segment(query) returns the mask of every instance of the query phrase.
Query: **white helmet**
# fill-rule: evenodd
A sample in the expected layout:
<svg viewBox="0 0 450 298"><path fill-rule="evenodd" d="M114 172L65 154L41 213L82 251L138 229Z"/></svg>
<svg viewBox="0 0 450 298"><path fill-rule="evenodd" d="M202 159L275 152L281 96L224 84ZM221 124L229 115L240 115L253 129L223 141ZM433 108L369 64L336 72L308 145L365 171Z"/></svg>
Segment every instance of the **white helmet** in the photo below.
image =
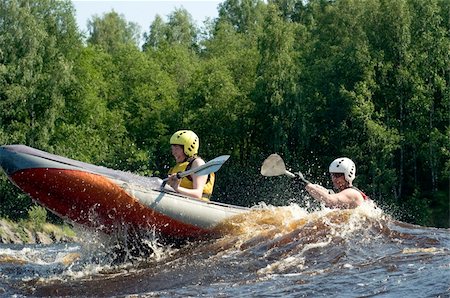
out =
<svg viewBox="0 0 450 298"><path fill-rule="evenodd" d="M345 157L335 159L330 165L329 168L329 172L332 173L343 173L346 181L350 183L355 179L356 175L356 167L354 162L350 159Z"/></svg>

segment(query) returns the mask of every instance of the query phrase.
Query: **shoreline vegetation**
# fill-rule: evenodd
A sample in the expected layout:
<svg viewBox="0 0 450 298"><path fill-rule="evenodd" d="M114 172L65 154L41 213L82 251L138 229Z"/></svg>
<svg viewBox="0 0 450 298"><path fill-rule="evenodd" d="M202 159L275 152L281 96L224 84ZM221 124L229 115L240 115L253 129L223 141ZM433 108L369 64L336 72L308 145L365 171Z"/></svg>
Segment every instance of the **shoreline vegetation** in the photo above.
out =
<svg viewBox="0 0 450 298"><path fill-rule="evenodd" d="M258 171L264 159L272 153L278 153L291 169L304 171L308 179L326 187L332 187L327 171L330 161L342 156L350 157L357 165L355 185L398 220L423 226L450 228L450 137L450 54L450 0L434 0L300 1L226 0L218 6L218 17L199 26L186 9L176 9L165 18L155 18L146 32L114 10L91 18L89 32L81 32L77 26L73 1L17 1L0 1L0 145L20 144L79 161L145 176L162 176L173 163L169 142L172 133L184 128L195 131L201 142L200 154L206 161L226 153L232 157L216 178L212 200L229 204L249 207L262 201L275 207L289 204L304 191L288 179L264 179ZM0 170L0 216L18 222L33 203L25 193L18 190Z"/></svg>
<svg viewBox="0 0 450 298"><path fill-rule="evenodd" d="M5 244L49 244L61 242L77 242L77 236L74 230L69 225L65 224L60 225L47 222L47 210L40 206L33 206L28 212L28 218L15 221L5 218L0 218L0 243Z"/></svg>

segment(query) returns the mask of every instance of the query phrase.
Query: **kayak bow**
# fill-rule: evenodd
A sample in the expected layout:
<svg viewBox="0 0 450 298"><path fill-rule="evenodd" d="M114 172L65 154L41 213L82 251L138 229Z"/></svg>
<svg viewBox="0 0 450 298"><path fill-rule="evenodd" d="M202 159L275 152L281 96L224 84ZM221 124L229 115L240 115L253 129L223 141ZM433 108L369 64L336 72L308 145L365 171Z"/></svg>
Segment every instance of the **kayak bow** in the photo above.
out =
<svg viewBox="0 0 450 298"><path fill-rule="evenodd" d="M163 237L179 239L198 239L210 237L214 232L214 227L222 221L232 216L248 211L248 208L198 200L179 195L167 187L161 190L162 179L152 177L143 177L131 173L114 170L62 157L22 145L9 145L0 147L0 165L13 183L27 194L35 201L65 220L109 233L129 227L133 230L147 230L154 229Z"/></svg>

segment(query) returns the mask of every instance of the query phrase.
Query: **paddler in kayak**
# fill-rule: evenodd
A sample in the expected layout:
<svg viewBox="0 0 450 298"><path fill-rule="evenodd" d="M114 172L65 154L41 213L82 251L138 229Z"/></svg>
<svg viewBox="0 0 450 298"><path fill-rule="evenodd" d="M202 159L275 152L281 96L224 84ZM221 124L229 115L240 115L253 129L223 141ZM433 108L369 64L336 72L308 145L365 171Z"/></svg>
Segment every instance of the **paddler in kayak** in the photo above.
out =
<svg viewBox="0 0 450 298"><path fill-rule="evenodd" d="M365 201L371 201L367 195L351 184L356 176L356 168L355 164L351 159L344 157L335 159L330 165L329 170L334 188L339 191L338 193L330 194L328 190L317 184L307 183L305 188L312 197L319 201L325 203L326 207L343 208L355 208L361 205Z"/></svg>
<svg viewBox="0 0 450 298"><path fill-rule="evenodd" d="M178 193L191 197L204 200L209 200L213 190L215 177L214 172L208 175L198 176L194 174L178 179L175 173L186 171L190 169L194 169L206 163L202 158L198 157L199 139L197 135L192 130L180 130L173 134L170 140L171 148L171 152L175 159L177 164L169 170L169 178L167 183Z"/></svg>

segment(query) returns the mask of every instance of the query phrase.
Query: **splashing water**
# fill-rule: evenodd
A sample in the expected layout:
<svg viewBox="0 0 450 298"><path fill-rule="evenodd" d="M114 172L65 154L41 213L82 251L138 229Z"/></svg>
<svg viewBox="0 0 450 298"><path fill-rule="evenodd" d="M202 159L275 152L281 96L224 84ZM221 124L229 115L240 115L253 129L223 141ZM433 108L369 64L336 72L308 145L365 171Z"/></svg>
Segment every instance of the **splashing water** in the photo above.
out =
<svg viewBox="0 0 450 298"><path fill-rule="evenodd" d="M81 244L15 246L7 245L0 246L0 274L3 280L0 286L3 295L64 296L93 296L136 295L165 297L206 296L279 296L283 297L300 296L374 296L445 297L450 295L450 230L444 229L426 228L395 221L378 209L370 206L362 206L353 210L323 210L310 212L294 204L282 207L276 207L260 204L250 212L230 219L218 226L217 230L223 237L202 242L188 243L178 248L161 244L153 233L142 239L143 243L150 248L149 254L131 258L124 258L124 263L114 264L116 241L102 239L101 235L86 234Z"/></svg>

